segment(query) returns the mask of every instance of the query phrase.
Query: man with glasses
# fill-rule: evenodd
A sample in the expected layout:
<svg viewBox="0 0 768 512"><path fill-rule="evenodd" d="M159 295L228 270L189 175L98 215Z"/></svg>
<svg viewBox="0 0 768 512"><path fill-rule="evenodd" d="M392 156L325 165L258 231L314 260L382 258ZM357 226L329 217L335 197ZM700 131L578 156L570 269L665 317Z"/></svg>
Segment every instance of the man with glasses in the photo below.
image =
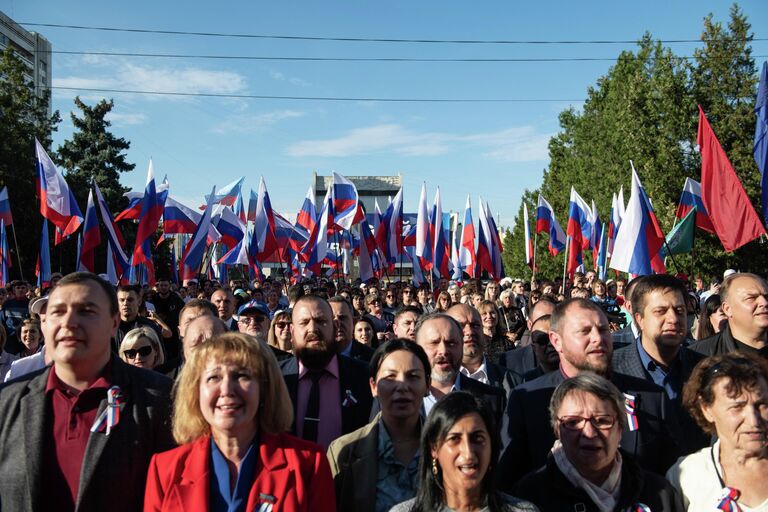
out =
<svg viewBox="0 0 768 512"><path fill-rule="evenodd" d="M255 300L251 300L240 307L238 311L238 327L239 331L254 337L259 342L267 345L267 337L270 321L269 317L270 313L268 307L265 303ZM292 355L273 346L269 346L278 361L290 358Z"/></svg>
<svg viewBox="0 0 768 512"><path fill-rule="evenodd" d="M626 410L633 427L622 433L621 447L645 469L663 475L680 454L678 445L679 435L676 429L676 417L663 389L645 380L613 372L611 362L613 346L608 319L602 309L592 301L585 299L570 299L558 305L551 315L549 337L560 358L559 370L520 385L510 394L501 432L504 449L500 461L499 474L506 475L500 486L508 491L520 477L544 464L555 439L550 423L548 407L555 388L566 379L588 372L596 373L612 381L627 397ZM669 429L674 427L676 436Z"/></svg>
<svg viewBox="0 0 768 512"><path fill-rule="evenodd" d="M531 348L539 365L523 374L523 381L528 381L533 380L541 376L552 372L558 370L560 359L558 353L551 343L549 337L550 323L551 315L547 314L540 317L531 325L530 337L531 341Z"/></svg>
<svg viewBox="0 0 768 512"><path fill-rule="evenodd" d="M392 315L394 315L399 307L399 304L397 290L394 285L390 285L384 294L384 304L383 311Z"/></svg>
<svg viewBox="0 0 768 512"><path fill-rule="evenodd" d="M394 319L394 316L383 311L381 298L374 294L368 294L365 299L365 302L368 313L364 316L368 318L373 324L379 344L386 340L386 333L389 331Z"/></svg>

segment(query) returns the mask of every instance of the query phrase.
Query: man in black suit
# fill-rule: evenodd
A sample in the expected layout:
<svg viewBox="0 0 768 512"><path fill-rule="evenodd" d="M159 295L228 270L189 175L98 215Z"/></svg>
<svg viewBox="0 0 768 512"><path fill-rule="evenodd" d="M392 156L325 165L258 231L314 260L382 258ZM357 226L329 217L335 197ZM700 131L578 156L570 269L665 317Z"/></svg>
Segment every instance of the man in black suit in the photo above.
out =
<svg viewBox="0 0 768 512"><path fill-rule="evenodd" d="M459 371L463 353L462 330L456 320L444 313L431 313L420 318L416 327L416 341L425 351L430 361L431 367L431 380L429 392L423 401L425 415L429 414L432 407L445 395L456 390L468 391L483 398L489 405L499 420L503 410L504 392L500 389L486 385L463 374Z"/></svg>
<svg viewBox="0 0 768 512"><path fill-rule="evenodd" d="M333 312L334 324L334 334L338 352L341 355L358 360L366 364L370 361L374 351L368 346L355 340L353 331L354 327L353 313L350 304L341 296L337 296L328 300Z"/></svg>
<svg viewBox="0 0 768 512"><path fill-rule="evenodd" d="M534 322L544 315L551 315L556 305L557 304L544 296L531 307L527 323L527 333L528 343L512 350L506 352L499 357L499 364L518 376L521 382L523 376L528 372L536 368L539 364L535 356L535 353L530 343L530 338L531 328Z"/></svg>
<svg viewBox="0 0 768 512"><path fill-rule="evenodd" d="M485 355L485 349L487 340L482 328L482 321L478 310L466 304L457 304L450 307L446 312L451 317L458 323L462 330L463 338L463 354L460 372L464 375L483 383L504 391L505 398L504 403L506 405L506 397L519 382L515 381L512 374L502 367L490 361Z"/></svg>
<svg viewBox="0 0 768 512"><path fill-rule="evenodd" d="M334 318L333 311L327 301L317 296L307 295L298 299L292 311L291 329L293 336L295 357L279 362L290 395L294 403L295 417L292 432L299 436L315 441L327 448L332 441L367 424L372 404L372 397L369 385L369 374L367 366L358 361L338 355L337 344L334 334Z"/></svg>
<svg viewBox="0 0 768 512"><path fill-rule="evenodd" d="M500 488L508 490L523 475L544 465L555 439L548 410L550 399L557 385L569 377L590 371L608 378L625 394L634 397L634 403L627 403L639 428L626 430L622 436L621 447L638 461L643 468L662 474L676 459L679 452L666 424L669 405L663 389L642 379L612 372L611 364L612 344L608 319L600 307L587 299L570 299L558 305L551 316L550 339L560 356L560 369L518 386L509 397L501 432L504 447L500 461L499 475L503 475L499 483Z"/></svg>
<svg viewBox="0 0 768 512"><path fill-rule="evenodd" d="M634 288L632 297L634 320L640 331L640 338L635 342L614 352L613 359L613 371L647 380L663 388L672 403L679 418L682 432L683 454L691 453L709 444L709 439L681 406L683 385L689 378L694 367L704 356L683 346L687 331L686 288L680 280L668 274L657 274L644 277Z"/></svg>

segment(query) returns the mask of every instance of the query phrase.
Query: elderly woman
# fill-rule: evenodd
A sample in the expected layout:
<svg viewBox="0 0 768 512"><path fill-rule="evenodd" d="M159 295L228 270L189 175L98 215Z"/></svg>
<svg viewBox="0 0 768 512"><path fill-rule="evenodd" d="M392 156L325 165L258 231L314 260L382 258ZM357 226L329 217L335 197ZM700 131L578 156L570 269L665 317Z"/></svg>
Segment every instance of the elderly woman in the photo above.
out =
<svg viewBox="0 0 768 512"><path fill-rule="evenodd" d="M430 379L430 364L427 355L419 345L404 339L393 339L379 346L370 361L370 384L372 393L379 401L381 411L371 423L334 441L327 450L336 486L338 510L386 512L395 504L415 496L419 458L419 441L422 423L420 413L423 398L428 394Z"/></svg>
<svg viewBox="0 0 768 512"><path fill-rule="evenodd" d="M593 373L587 372L562 382L553 393L550 403L551 422L557 439L545 466L518 481L514 489L518 495L533 502L543 511L568 511L575 510L609 512L614 511L683 511L682 503L678 494L664 478L641 469L629 456L618 449L623 430L627 428L624 395L609 381Z"/></svg>
<svg viewBox="0 0 768 512"><path fill-rule="evenodd" d="M293 350L293 345L291 329L291 310L281 310L274 313L268 332L267 341L269 345L282 351L291 353Z"/></svg>
<svg viewBox="0 0 768 512"><path fill-rule="evenodd" d="M139 367L152 370L164 363L165 359L164 351L155 330L149 327L140 327L131 330L126 334L121 343L119 349L119 355L124 362Z"/></svg>
<svg viewBox="0 0 768 512"><path fill-rule="evenodd" d="M696 366L683 390L683 403L702 429L718 438L714 445L682 458L668 471L667 478L681 493L687 510L725 510L768 511L768 486L765 481L768 470L768 363L764 358L736 352L706 358Z"/></svg>
<svg viewBox="0 0 768 512"><path fill-rule="evenodd" d="M701 306L701 313L699 317L695 335L696 340L701 340L713 336L721 331L724 323L728 320L722 309L722 301L719 294L713 294L708 297Z"/></svg>
<svg viewBox="0 0 768 512"><path fill-rule="evenodd" d="M496 491L495 486L495 472L500 446L493 413L485 401L465 391L455 391L447 395L433 407L422 429L418 490L415 498L393 507L392 512L439 512L461 510L500 512L533 511L539 510L534 505Z"/></svg>
<svg viewBox="0 0 768 512"><path fill-rule="evenodd" d="M173 418L173 435L180 447L154 456L150 464L144 506L145 511L263 510L288 511L335 510L335 495L327 459L320 446L285 434L293 422L293 406L275 358L267 346L242 333L224 333L197 347L186 362L176 383Z"/></svg>
<svg viewBox="0 0 768 512"><path fill-rule="evenodd" d="M22 321L19 328L20 337L19 338L24 347L19 354L20 358L28 357L40 351L42 347L43 338L39 320L35 318L27 318Z"/></svg>

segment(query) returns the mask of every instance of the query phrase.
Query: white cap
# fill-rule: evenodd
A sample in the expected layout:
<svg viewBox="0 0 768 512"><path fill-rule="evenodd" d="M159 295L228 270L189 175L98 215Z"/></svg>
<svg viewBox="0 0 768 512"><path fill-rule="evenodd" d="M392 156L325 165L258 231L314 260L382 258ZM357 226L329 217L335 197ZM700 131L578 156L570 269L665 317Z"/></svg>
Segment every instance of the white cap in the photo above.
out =
<svg viewBox="0 0 768 512"><path fill-rule="evenodd" d="M736 270L732 269L728 269L724 271L723 276L724 279L731 275L736 274L737 272Z"/></svg>

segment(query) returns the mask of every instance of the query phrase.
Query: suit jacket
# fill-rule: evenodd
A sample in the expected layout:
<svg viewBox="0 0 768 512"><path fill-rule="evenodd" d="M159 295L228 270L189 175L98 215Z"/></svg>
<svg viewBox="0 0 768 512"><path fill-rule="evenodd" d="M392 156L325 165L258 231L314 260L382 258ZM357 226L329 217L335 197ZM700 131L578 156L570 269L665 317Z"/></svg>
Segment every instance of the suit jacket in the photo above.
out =
<svg viewBox="0 0 768 512"><path fill-rule="evenodd" d="M367 366L360 362L343 356L337 356L339 365L340 393L339 401L344 403L346 395L346 390L350 391L356 402L341 407L342 413L342 434L347 434L367 424L373 401L369 384L369 374ZM300 418L296 410L298 386L298 360L294 357L280 361L281 370L289 393L294 405L294 424L292 428L292 433L296 433L296 423Z"/></svg>
<svg viewBox="0 0 768 512"><path fill-rule="evenodd" d="M91 433L86 444L75 511L107 510L114 511L136 511L142 508L147 471L152 455L175 446L170 431L171 380L160 374L130 366L113 355L110 373L112 384L120 386L123 396L119 422L109 435L103 432ZM0 510L31 511L41 510L41 496L45 491L46 483L41 480L46 430L52 411L45 389L51 366L0 386L0 502ZM106 395L99 405L99 413L107 407Z"/></svg>
<svg viewBox="0 0 768 512"><path fill-rule="evenodd" d="M693 453L710 444L711 438L702 431L681 404L682 390L680 388L678 398L679 399L671 402L673 411L677 420L670 423L676 426L679 431L677 434L682 447L681 456ZM617 372L653 382L652 378L643 365L636 343L617 350L613 353L613 369ZM681 374L680 379L683 384L687 381L697 363L705 357L685 347L681 347L678 355L681 366Z"/></svg>
<svg viewBox="0 0 768 512"><path fill-rule="evenodd" d="M328 448L328 455L335 486L337 502L337 510L344 511L371 511L375 509L378 477L378 440L381 414L377 414L372 421L365 426L334 441Z"/></svg>
<svg viewBox="0 0 768 512"><path fill-rule="evenodd" d="M373 356L374 350L369 346L359 342L353 339L348 358L349 357L359 361L363 363L368 364Z"/></svg>
<svg viewBox="0 0 768 512"><path fill-rule="evenodd" d="M731 332L730 327L726 324L720 332L708 338L695 342L689 346L690 349L705 356L719 355L733 352L737 350L736 340ZM768 349L765 348L755 352L764 357L768 357Z"/></svg>
<svg viewBox="0 0 768 512"><path fill-rule="evenodd" d="M506 406L506 398L516 386L522 382L516 375L499 365L486 360L486 371L490 386L504 391L504 397L503 406Z"/></svg>
<svg viewBox="0 0 768 512"><path fill-rule="evenodd" d="M269 502L263 498L267 496L274 498L274 512L285 511L335 510L335 497L328 462L319 445L284 434L270 434L263 431L260 435L259 456L254 481L251 487L245 510L256 510L260 504ZM210 436L205 436L197 440L174 449L154 456L151 461L147 482L144 511L164 511L203 512L209 510L210 496L210 482L212 471L210 460Z"/></svg>
<svg viewBox="0 0 768 512"><path fill-rule="evenodd" d="M530 344L506 352L499 357L499 364L520 377L521 382L524 374L538 366L533 348Z"/></svg>
<svg viewBox="0 0 768 512"><path fill-rule="evenodd" d="M500 423L504 410L506 394L504 393L503 389L490 386L459 373L459 386L460 390L469 392L483 399L490 407L493 412L498 426Z"/></svg>
<svg viewBox="0 0 768 512"><path fill-rule="evenodd" d="M565 378L561 371L555 371L518 386L509 397L501 431L503 447L499 471L505 478L500 483L502 490L510 490L512 485L523 475L542 466L555 440L549 413L549 403L554 390ZM675 416L669 413L670 405L663 389L642 379L614 372L611 380L621 391L635 396L635 407L639 428L634 431L627 430L622 434L621 448L634 457L643 468L663 475L666 470L677 458L680 452L676 439L666 422Z"/></svg>
<svg viewBox="0 0 768 512"><path fill-rule="evenodd" d="M627 346L635 342L635 337L631 327L631 324L627 324L626 326L612 334L613 338L613 344L616 349Z"/></svg>

